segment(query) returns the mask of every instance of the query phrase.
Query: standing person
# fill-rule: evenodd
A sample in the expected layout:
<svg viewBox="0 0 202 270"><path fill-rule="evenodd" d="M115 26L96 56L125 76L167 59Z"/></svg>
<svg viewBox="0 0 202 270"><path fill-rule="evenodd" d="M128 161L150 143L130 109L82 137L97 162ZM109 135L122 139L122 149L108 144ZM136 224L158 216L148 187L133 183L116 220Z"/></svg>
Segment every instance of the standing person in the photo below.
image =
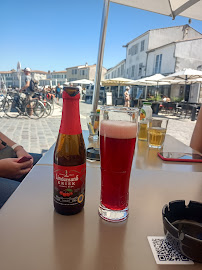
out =
<svg viewBox="0 0 202 270"><path fill-rule="evenodd" d="M61 98L61 92L60 83L58 83L58 85L56 87L56 96L58 103L59 101L60 96Z"/></svg>
<svg viewBox="0 0 202 270"><path fill-rule="evenodd" d="M124 93L125 105L123 106L127 107L130 107L130 102L129 89L130 89L127 85L125 92Z"/></svg>

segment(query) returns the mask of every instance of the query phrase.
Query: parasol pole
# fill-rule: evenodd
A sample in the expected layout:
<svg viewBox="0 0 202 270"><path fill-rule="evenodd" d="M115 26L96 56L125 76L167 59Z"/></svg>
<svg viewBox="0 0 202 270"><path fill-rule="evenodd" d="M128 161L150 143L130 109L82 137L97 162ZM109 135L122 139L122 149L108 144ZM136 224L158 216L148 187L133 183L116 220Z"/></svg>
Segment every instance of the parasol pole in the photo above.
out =
<svg viewBox="0 0 202 270"><path fill-rule="evenodd" d="M97 107L99 98L100 86L101 76L102 72L102 68L104 52L105 42L107 26L108 16L109 10L110 0L104 0L103 10L102 17L101 30L100 35L99 48L97 61L95 79L95 86L93 94L93 100L92 104L93 104L92 112L96 112Z"/></svg>

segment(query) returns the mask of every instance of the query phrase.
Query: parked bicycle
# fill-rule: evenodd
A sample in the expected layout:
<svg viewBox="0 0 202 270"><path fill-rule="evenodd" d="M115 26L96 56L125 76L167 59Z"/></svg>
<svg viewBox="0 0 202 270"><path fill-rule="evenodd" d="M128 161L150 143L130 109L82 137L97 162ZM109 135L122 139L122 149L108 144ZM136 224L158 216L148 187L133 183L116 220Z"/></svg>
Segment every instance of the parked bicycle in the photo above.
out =
<svg viewBox="0 0 202 270"><path fill-rule="evenodd" d="M42 117L46 111L44 104L37 98L33 98L29 95L26 93L20 93L20 94L16 92L12 94L8 93L5 98L4 103L3 109L6 115L11 118L16 118L21 115L27 116L32 119L38 119Z"/></svg>
<svg viewBox="0 0 202 270"><path fill-rule="evenodd" d="M52 104L45 99L44 100L42 94L37 92L37 93L34 94L33 98L37 98L38 100L42 102L45 108L44 118L45 117L46 117L52 114L54 109L53 104L51 105Z"/></svg>

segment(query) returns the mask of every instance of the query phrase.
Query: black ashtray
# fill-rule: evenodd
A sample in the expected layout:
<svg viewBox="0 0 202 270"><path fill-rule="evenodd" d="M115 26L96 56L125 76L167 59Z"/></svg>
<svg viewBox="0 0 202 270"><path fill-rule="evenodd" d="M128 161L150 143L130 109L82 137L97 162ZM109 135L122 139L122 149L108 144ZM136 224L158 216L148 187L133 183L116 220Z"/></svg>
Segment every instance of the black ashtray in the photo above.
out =
<svg viewBox="0 0 202 270"><path fill-rule="evenodd" d="M168 241L174 249L178 250L181 253L192 260L202 263L202 203L192 201L186 206L184 200L178 200L170 202L169 201L169 205L165 205L162 210L162 213L164 229L165 234Z"/></svg>

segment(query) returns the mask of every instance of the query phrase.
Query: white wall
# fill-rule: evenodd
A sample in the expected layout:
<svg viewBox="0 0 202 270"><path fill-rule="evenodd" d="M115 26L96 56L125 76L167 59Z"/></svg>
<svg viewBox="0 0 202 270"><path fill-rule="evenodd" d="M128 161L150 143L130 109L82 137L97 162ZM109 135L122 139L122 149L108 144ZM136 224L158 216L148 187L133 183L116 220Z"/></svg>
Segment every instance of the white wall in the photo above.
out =
<svg viewBox="0 0 202 270"><path fill-rule="evenodd" d="M122 61L115 66L113 67L108 71L107 71L105 75L105 79L110 79L118 77L123 77L127 76L125 74L125 60ZM122 68L121 70L122 65L124 66L123 68L123 72L121 72ZM117 71L120 70L120 73Z"/></svg>
<svg viewBox="0 0 202 270"><path fill-rule="evenodd" d="M189 27L188 28L185 26L180 26L176 27L172 27L159 29L153 30L150 31L150 37L149 41L148 50L150 50L161 46L172 42L181 40L188 39L196 37L202 37L202 35L195 30Z"/></svg>
<svg viewBox="0 0 202 270"><path fill-rule="evenodd" d="M146 76L150 76L154 74L155 74L155 68L156 56L162 54L162 58L160 74L167 75L175 72L175 59L174 55L175 49L175 44L171 44L166 46L165 46L155 50L148 53L147 68L146 72Z"/></svg>
<svg viewBox="0 0 202 270"><path fill-rule="evenodd" d="M147 56L146 52L148 48L149 33L148 33L136 39L128 45L127 49L126 66L126 77L132 79L137 79L143 77L145 77L145 73L146 61ZM137 44L138 44L138 53L134 55L130 55L129 52L130 49ZM142 75L139 76L139 64L142 63L144 67L143 67L142 71ZM140 50L141 46L141 41L142 41L145 40L144 51L141 52ZM134 76L131 76L132 66L135 65L135 67ZM128 69L128 74L127 72Z"/></svg>
<svg viewBox="0 0 202 270"><path fill-rule="evenodd" d="M188 68L197 69L198 66L202 65L202 49L201 51L202 45L202 39L197 39L199 40L195 40L189 41L176 43L175 57L177 58L175 71L178 71L182 69L183 68Z"/></svg>

